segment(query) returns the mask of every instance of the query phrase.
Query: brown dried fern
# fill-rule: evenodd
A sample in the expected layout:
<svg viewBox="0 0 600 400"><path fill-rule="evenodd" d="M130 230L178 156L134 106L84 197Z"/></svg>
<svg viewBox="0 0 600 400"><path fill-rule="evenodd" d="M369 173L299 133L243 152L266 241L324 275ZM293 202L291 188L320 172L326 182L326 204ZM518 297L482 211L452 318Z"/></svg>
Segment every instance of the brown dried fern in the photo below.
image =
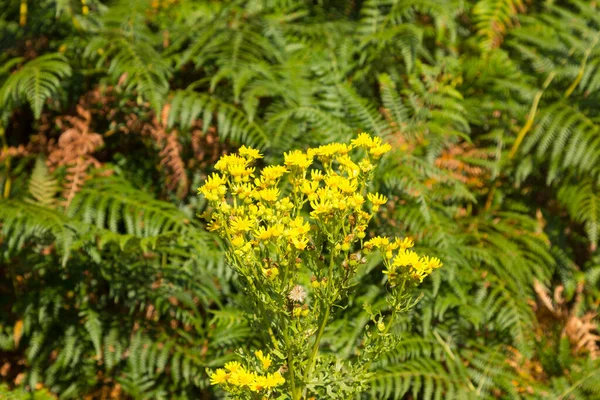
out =
<svg viewBox="0 0 600 400"><path fill-rule="evenodd" d="M582 300L582 295L584 287L583 283L578 283L575 299L572 305L568 305L562 296L564 290L564 286L560 285L555 288L552 299L548 290L537 279L534 283L534 289L541 303L547 310L551 312L555 320L561 322L563 327L562 334L566 336L574 347L575 353L588 353L591 359L596 359L600 357L600 337L597 323L593 319L598 315L593 312L589 312L581 317L577 315L577 311Z"/></svg>
<svg viewBox="0 0 600 400"><path fill-rule="evenodd" d="M72 126L65 130L60 136L57 145L52 147L47 161L52 169L61 166L67 166L67 172L63 186L64 207L68 207L76 194L81 188L86 180L88 171L92 166L97 168L102 164L92 155L96 150L104 144L102 136L97 133L90 132L91 118L91 113L79 104L77 110L78 116L63 117L57 121L60 127L66 121Z"/></svg>

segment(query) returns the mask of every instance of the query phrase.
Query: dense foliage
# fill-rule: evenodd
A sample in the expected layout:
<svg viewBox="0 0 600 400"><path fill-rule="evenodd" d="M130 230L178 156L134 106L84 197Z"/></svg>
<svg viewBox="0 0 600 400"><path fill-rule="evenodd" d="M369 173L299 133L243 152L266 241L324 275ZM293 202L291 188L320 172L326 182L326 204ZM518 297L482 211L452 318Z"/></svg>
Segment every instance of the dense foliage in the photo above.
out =
<svg viewBox="0 0 600 400"><path fill-rule="evenodd" d="M439 257L445 265L417 289L424 297L393 329L403 339L369 366L372 373L365 398L600 398L599 323L594 311L600 304L600 13L596 1L574 0L226 0L0 0L0 225L0 380L47 396L46 389L63 398L219 398L224 394L210 387L206 368L218 368L236 357L234 350L259 348L263 338L240 313L240 284L225 262L222 243L195 214L206 211L207 203L194 193L220 156L244 145L260 148L266 164L282 162L282 152L338 141L347 142L365 130L391 144L394 149L383 158L372 188L390 199L369 224L371 234L415 238L417 252ZM370 317L363 303L386 312L380 265L372 264L336 323L324 331L321 344L342 361L355 357Z"/></svg>

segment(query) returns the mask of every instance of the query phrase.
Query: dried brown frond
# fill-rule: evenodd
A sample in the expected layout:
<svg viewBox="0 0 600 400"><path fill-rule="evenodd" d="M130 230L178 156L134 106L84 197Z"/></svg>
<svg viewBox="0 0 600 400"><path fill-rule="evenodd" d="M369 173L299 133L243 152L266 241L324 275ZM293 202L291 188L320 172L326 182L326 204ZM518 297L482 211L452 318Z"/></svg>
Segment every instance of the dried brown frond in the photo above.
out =
<svg viewBox="0 0 600 400"><path fill-rule="evenodd" d="M200 168L205 168L209 165L214 165L220 157L228 152L228 145L221 142L214 127L209 127L206 132L202 130L202 124L199 120L192 129L191 134L191 142L195 160Z"/></svg>
<svg viewBox="0 0 600 400"><path fill-rule="evenodd" d="M436 166L449 172L452 177L464 183L471 188L481 188L485 187L486 183L490 176L489 170L475 164L472 160L491 160L494 155L485 149L478 148L471 144L464 142L455 145L444 150L435 161Z"/></svg>
<svg viewBox="0 0 600 400"><path fill-rule="evenodd" d="M161 158L160 165L164 167L170 171L166 179L166 183L169 190L177 190L178 197L182 198L187 195L189 185L184 163L181 154L181 145L178 140L176 131L172 131L167 135L164 147L159 154Z"/></svg>
<svg viewBox="0 0 600 400"><path fill-rule="evenodd" d="M81 188L86 179L88 170L92 167L99 167L101 164L92 154L100 147L104 144L102 136L97 133L90 132L91 118L91 113L80 105L78 105L77 110L78 116L68 116L60 119L56 122L61 126L66 122L71 126L60 135L57 145L50 144L51 148L48 158L48 163L51 168L55 168L61 166L67 166L67 173L63 187L63 196L65 200L64 204L66 208L71 202L75 195Z"/></svg>
<svg viewBox="0 0 600 400"><path fill-rule="evenodd" d="M559 315L557 309L554 307L553 302L548 292L548 289L544 286L536 279L534 279L534 290L537 295L539 299L545 307L555 315Z"/></svg>
<svg viewBox="0 0 600 400"><path fill-rule="evenodd" d="M581 317L572 314L567 321L564 332L575 347L575 352L587 352L592 359L597 359L600 355L600 338L598 328L594 319L597 315L596 313L590 312Z"/></svg>
<svg viewBox="0 0 600 400"><path fill-rule="evenodd" d="M14 158L23 157L30 154L29 150L22 145L18 145L20 146L1 148L0 151L0 162L3 162L5 159L10 158Z"/></svg>
<svg viewBox="0 0 600 400"><path fill-rule="evenodd" d="M541 363L539 360L533 359L523 356L518 349L510 346L505 346L509 354L505 359L506 363L512 367L518 374L522 378L526 381L535 382L544 381L546 378L545 372Z"/></svg>
<svg viewBox="0 0 600 400"><path fill-rule="evenodd" d="M549 290L538 281L534 280L534 290L545 309L551 312L553 317L551 321L544 321L543 316L538 308L538 320L543 324L556 324L557 321L563 326L562 335L565 335L573 346L575 353L588 353L592 359L600 358L600 337L597 322L594 320L597 314L590 311L581 317L576 314L580 308L580 304L583 300L584 285L581 281L577 286L575 298L571 305L567 304L562 295L564 291L564 285L559 285L554 289L553 298L550 297Z"/></svg>
<svg viewBox="0 0 600 400"><path fill-rule="evenodd" d="M177 196L182 198L187 195L189 188L189 183L182 155L182 147L179 142L176 130L167 131L167 122L170 106L166 105L161 112L160 121L156 118L153 119L151 124L144 124L141 131L142 135L149 136L160 150L159 155L161 159L160 166L167 171L166 178L166 182L168 190L176 190Z"/></svg>

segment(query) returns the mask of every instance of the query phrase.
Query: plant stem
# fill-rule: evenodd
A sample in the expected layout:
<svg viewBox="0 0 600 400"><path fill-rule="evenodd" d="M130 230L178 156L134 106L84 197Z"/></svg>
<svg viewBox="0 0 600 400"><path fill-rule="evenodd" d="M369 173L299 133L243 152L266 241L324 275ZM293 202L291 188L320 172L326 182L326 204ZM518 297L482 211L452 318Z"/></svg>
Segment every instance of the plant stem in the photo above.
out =
<svg viewBox="0 0 600 400"><path fill-rule="evenodd" d="M326 307L324 316L318 329L316 339L307 364L307 369L306 369L304 378L305 382L309 379L313 369L316 362L316 357L318 353L319 346L324 332L325 327L329 318L330 312L330 307L328 303L324 306ZM303 392L305 395L307 389L305 385ZM296 398L300 400L300 397Z"/></svg>
<svg viewBox="0 0 600 400"><path fill-rule="evenodd" d="M294 370L292 352L288 332L288 326L286 321L283 331L284 339L286 344L287 354L287 359L288 367L290 375L290 382L292 394L292 398L295 399L296 397L295 373Z"/></svg>

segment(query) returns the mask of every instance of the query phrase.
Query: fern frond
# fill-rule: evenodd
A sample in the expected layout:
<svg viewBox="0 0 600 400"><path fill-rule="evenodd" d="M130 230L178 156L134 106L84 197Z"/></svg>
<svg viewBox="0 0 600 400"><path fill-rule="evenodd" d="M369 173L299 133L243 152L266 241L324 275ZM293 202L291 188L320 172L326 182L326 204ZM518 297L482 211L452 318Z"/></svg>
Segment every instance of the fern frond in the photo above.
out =
<svg viewBox="0 0 600 400"><path fill-rule="evenodd" d="M589 240L591 244L595 247L600 239L600 197L598 188L595 184L588 182L582 182L577 184L571 185L566 184L560 187L558 194L558 199L567 209L574 220L583 224Z"/></svg>
<svg viewBox="0 0 600 400"><path fill-rule="evenodd" d="M38 157L31 175L29 183L29 191L33 199L31 200L41 205L52 208L56 205L56 196L59 191L59 187L57 179L53 178L49 171L43 158Z"/></svg>
<svg viewBox="0 0 600 400"><path fill-rule="evenodd" d="M229 139L236 142L263 148L269 144L269 138L260 125L248 118L244 111L231 104L224 102L213 96L188 90L181 90L174 93L171 101L168 122L168 126L178 125L184 128L189 128L197 119L202 119L205 129L214 124L221 139Z"/></svg>
<svg viewBox="0 0 600 400"><path fill-rule="evenodd" d="M478 33L482 37L481 46L484 53L500 46L505 35L508 29L513 26L515 17L519 12L523 12L525 8L522 0L479 0L473 8L473 12Z"/></svg>
<svg viewBox="0 0 600 400"><path fill-rule="evenodd" d="M56 94L60 87L63 79L71 75L71 68L66 58L62 55L58 53L50 53L36 58L26 63L18 70L8 77L0 89L0 99L3 103L7 103L11 99L18 101L25 99L29 102L36 118L40 117L44 103L49 98Z"/></svg>

